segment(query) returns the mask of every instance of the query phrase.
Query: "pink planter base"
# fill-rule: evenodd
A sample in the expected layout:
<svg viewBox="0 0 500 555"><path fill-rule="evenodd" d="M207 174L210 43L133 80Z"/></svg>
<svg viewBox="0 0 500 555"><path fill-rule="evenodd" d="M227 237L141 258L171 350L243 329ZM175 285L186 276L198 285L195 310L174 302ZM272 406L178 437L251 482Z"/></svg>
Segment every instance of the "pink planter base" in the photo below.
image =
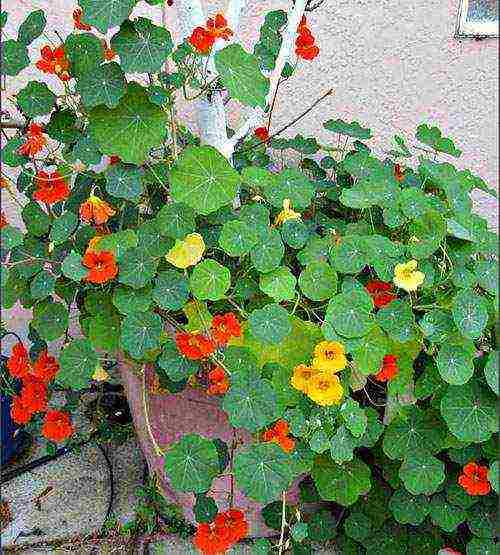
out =
<svg viewBox="0 0 500 555"><path fill-rule="evenodd" d="M230 444L233 438L233 430L225 414L220 408L217 400L194 388L187 388L180 393L173 395L150 394L155 371L149 366L146 370L146 389L144 393L143 380L140 371L125 362L121 367L122 378L129 402L139 443L146 458L151 473L156 473L161 479L165 496L170 501L183 507L185 516L189 521L194 522L193 508L195 495L176 491L171 486L163 470L163 456L157 452L148 430L147 420L155 441L162 451L167 450L170 444L177 441L186 433L195 433L208 438L218 438ZM262 505L247 498L241 491L234 490L234 506L245 512L250 528L249 536L256 537L273 535L277 533L266 527L260 515ZM211 493L221 512L229 507L230 477L222 477L213 481ZM298 492L297 484L294 484L287 497L288 502L297 502ZM238 429L238 439L246 443L251 441L250 433ZM147 415L143 408L147 406Z"/></svg>

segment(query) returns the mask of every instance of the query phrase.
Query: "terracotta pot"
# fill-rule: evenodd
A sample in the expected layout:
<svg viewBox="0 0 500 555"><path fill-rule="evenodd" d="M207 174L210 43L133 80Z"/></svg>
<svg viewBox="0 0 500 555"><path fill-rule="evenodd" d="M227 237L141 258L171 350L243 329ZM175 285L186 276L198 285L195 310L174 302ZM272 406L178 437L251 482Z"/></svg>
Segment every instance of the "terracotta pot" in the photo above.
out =
<svg viewBox="0 0 500 555"><path fill-rule="evenodd" d="M154 393L154 371L151 366L147 366L143 377L141 369L123 362L120 366L124 386L127 394L134 423L140 445L145 456L151 472L155 472L160 478L166 498L184 508L185 518L194 523L193 507L195 499L194 494L187 494L173 489L163 469L163 453L172 444L188 433L195 433L208 438L218 438L230 444L233 438L233 430L224 411L219 406L219 402L199 389L187 388L178 394L166 395ZM249 535L253 537L275 535L276 531L267 528L260 515L262 505L249 499L240 491L236 489L234 493L234 506L245 512L250 528ZM215 480L212 485L212 494L221 512L229 507L230 477L222 477ZM287 496L287 500L292 503L297 502L298 494L298 480L293 485ZM237 430L237 436L244 444L251 441L251 435L243 430Z"/></svg>

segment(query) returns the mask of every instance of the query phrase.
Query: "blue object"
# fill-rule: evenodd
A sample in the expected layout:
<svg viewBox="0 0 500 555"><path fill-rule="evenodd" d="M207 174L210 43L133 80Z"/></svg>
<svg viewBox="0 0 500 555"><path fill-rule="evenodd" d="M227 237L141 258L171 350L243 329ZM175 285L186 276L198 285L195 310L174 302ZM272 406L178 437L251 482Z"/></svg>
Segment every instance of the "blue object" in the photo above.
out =
<svg viewBox="0 0 500 555"><path fill-rule="evenodd" d="M1 462L2 466L8 463L18 452L22 447L24 438L24 434L19 431L19 426L13 422L10 414L12 401L11 397L1 394L0 398L1 402Z"/></svg>

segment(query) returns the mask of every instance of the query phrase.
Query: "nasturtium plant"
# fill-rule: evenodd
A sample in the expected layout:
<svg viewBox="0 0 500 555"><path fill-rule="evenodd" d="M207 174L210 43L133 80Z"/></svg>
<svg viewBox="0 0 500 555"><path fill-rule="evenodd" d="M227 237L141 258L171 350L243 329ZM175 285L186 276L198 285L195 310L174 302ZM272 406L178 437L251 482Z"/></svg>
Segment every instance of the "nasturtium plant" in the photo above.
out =
<svg viewBox="0 0 500 555"><path fill-rule="evenodd" d="M149 428L155 454L163 458L162 482L191 500L197 528L193 543L203 553L225 552L254 530L244 498L281 539L256 542L251 552L311 553L313 541L347 553L395 554L494 553L498 486L498 364L498 239L482 217L472 212L471 191L490 191L481 178L452 164L463 148L430 122L419 125L412 140L395 134L395 147L379 155L372 138L375 133L362 123L323 113L321 139L272 125L279 85L321 53L309 23L309 12L323 3L298 0L264 15L256 44L241 46L237 31L238 10L204 15L189 1L131 0L78 0L73 30L66 38L46 28L42 10L29 13L16 34L2 41L4 75L22 80L11 100L18 113L4 132L2 190L20 202L22 226L1 214L2 308L20 305L32 313L26 335L31 345L15 343L2 375L6 393L13 394L12 417L39 432L52 444L69 444L83 432L75 430L70 414L88 391L99 390L125 363L141 386L146 411L149 393L159 396L155 407L189 397L196 429L178 433L168 446L159 446ZM212 415L227 423L231 433L199 432ZM159 13L181 6L178 20L168 29ZM240 119L227 117L236 105L243 108Z"/></svg>

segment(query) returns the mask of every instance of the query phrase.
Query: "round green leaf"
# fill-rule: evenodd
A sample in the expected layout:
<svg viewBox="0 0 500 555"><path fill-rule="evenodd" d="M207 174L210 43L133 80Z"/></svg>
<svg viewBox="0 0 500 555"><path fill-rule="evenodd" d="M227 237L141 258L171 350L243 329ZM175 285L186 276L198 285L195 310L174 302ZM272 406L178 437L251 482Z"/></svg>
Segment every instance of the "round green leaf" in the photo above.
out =
<svg viewBox="0 0 500 555"><path fill-rule="evenodd" d="M119 342L120 338L120 319L119 315L115 313L111 314L101 313L102 314L97 314L89 318L88 327L88 336L94 348L109 352L113 352L118 350L120 346Z"/></svg>
<svg viewBox="0 0 500 555"><path fill-rule="evenodd" d="M29 233L37 237L40 237L46 234L50 226L50 219L46 212L35 202L30 202L25 205L21 213L23 221L24 222Z"/></svg>
<svg viewBox="0 0 500 555"><path fill-rule="evenodd" d="M2 57L2 72L6 75L11 76L15 76L21 72L24 69L29 66L30 62L26 45L20 42L10 39L1 43Z"/></svg>
<svg viewBox="0 0 500 555"><path fill-rule="evenodd" d="M41 36L45 28L46 22L46 18L43 10L39 9L30 13L20 26L17 37L19 42L27 46L39 37Z"/></svg>
<svg viewBox="0 0 500 555"><path fill-rule="evenodd" d="M265 109L266 101L266 97L269 90L269 81L261 73L256 57L248 53L239 44L232 44L222 49L215 54L215 65L224 86L229 92L232 98L236 99L248 106L259 106Z"/></svg>
<svg viewBox="0 0 500 555"><path fill-rule="evenodd" d="M186 303L189 296L189 286L187 280L183 274L175 270L168 270L159 273L155 281L153 292L153 299L162 308L173 310L180 310Z"/></svg>
<svg viewBox="0 0 500 555"><path fill-rule="evenodd" d="M439 310L432 310L426 313L419 323L419 325L427 339L433 343L442 343L446 341L450 335L457 331L452 316L446 312Z"/></svg>
<svg viewBox="0 0 500 555"><path fill-rule="evenodd" d="M127 20L121 26L119 32L111 38L111 48L119 55L121 66L125 73L155 73L159 71L172 51L173 43L169 31L162 27L156 26L148 19L140 17L133 21Z"/></svg>
<svg viewBox="0 0 500 555"><path fill-rule="evenodd" d="M480 297L470 290L459 291L453 301L452 311L454 320L461 334L470 339L477 339L481 336L488 321L488 311L486 299Z"/></svg>
<svg viewBox="0 0 500 555"><path fill-rule="evenodd" d="M281 230L283 241L293 249L298 249L303 248L311 234L309 228L300 220L293 219L285 222L284 223Z"/></svg>
<svg viewBox="0 0 500 555"><path fill-rule="evenodd" d="M198 213L206 215L232 202L236 194L240 178L239 174L234 170L225 157L212 147L207 146L187 147L177 160L171 171L171 195L175 201L184 203L191 207Z"/></svg>
<svg viewBox="0 0 500 555"><path fill-rule="evenodd" d="M336 293L337 287L337 274L326 261L317 261L309 264L301 273L299 277L299 285L303 293L312 300L317 301L328 299Z"/></svg>
<svg viewBox="0 0 500 555"><path fill-rule="evenodd" d="M338 294L330 300L325 316L325 323L331 325L337 333L348 338L361 337L367 334L374 326L375 322L370 312L373 306L371 299L368 294L363 291L357 290Z"/></svg>
<svg viewBox="0 0 500 555"><path fill-rule="evenodd" d="M279 232L275 229L268 229L266 235L260 237L259 241L255 248L251 252L251 260L253 265L259 272L266 273L272 271L280 265L284 252L284 247Z"/></svg>
<svg viewBox="0 0 500 555"><path fill-rule="evenodd" d="M72 250L65 258L62 263L61 268L63 275L74 281L80 281L87 276L89 270L82 263L82 256Z"/></svg>
<svg viewBox="0 0 500 555"><path fill-rule="evenodd" d="M412 451L404 461L399 471L399 475L407 490L414 495L426 494L428 495L434 493L439 487L445 479L444 463L427 452L423 451Z"/></svg>
<svg viewBox="0 0 500 555"><path fill-rule="evenodd" d="M497 551L498 544L494 543L494 541L490 539L473 538L467 545L466 552L467 555L498 555L498 549Z"/></svg>
<svg viewBox="0 0 500 555"><path fill-rule="evenodd" d="M410 524L414 526L421 524L429 513L429 503L428 498L422 495L415 496L403 489L399 489L392 496L389 503L389 507L396 520L403 524Z"/></svg>
<svg viewBox="0 0 500 555"><path fill-rule="evenodd" d="M372 533L372 524L370 519L363 513L359 510L353 510L344 521L344 531L347 536L359 542L363 541Z"/></svg>
<svg viewBox="0 0 500 555"><path fill-rule="evenodd" d="M158 260L150 256L150 254L139 248L132 248L125 251L119 265L119 269L118 282L128 285L136 289L141 289L150 282L155 275L158 267Z"/></svg>
<svg viewBox="0 0 500 555"><path fill-rule="evenodd" d="M475 505L468 511L467 518L467 523L472 533L477 537L486 539L495 538L497 525L497 504L492 498L485 498L483 502ZM493 487L496 484L492 483ZM498 487L498 481L496 485Z"/></svg>
<svg viewBox="0 0 500 555"><path fill-rule="evenodd" d="M69 321L68 311L61 303L43 303L36 306L34 310L34 318L31 323L33 327L38 333L41 338L46 341L54 341L63 335L67 329Z"/></svg>
<svg viewBox="0 0 500 555"><path fill-rule="evenodd" d="M380 326L386 331L390 338L401 343L415 339L414 326L415 328L415 321L412 309L408 303L402 300L395 300L387 306L380 309L376 315L376 319Z"/></svg>
<svg viewBox="0 0 500 555"><path fill-rule="evenodd" d="M71 75L77 78L88 73L96 70L103 60L104 54L104 48L101 40L91 33L79 33L69 35L64 44L64 51L69 60Z"/></svg>
<svg viewBox="0 0 500 555"><path fill-rule="evenodd" d="M105 34L109 29L120 25L123 21L127 19L138 0L111 0L104 5L101 0L77 0L83 12L83 22L97 28L101 33Z"/></svg>
<svg viewBox="0 0 500 555"><path fill-rule="evenodd" d="M483 289L493 294L497 294L498 288L498 261L494 259L490 259L488 260L480 260L475 263L475 271L477 282Z"/></svg>
<svg viewBox="0 0 500 555"><path fill-rule="evenodd" d="M498 495L500 492L500 464L498 460L492 463L489 470L488 475L488 479L492 485L494 490Z"/></svg>
<svg viewBox="0 0 500 555"><path fill-rule="evenodd" d="M249 317L249 325L252 335L257 339L265 343L279 343L284 340L287 335L292 331L292 326L289 313L282 307L276 304L270 304L260 309L254 310Z"/></svg>
<svg viewBox="0 0 500 555"><path fill-rule="evenodd" d="M360 338L351 339L349 349L353 358L357 371L366 376L370 374L378 373L381 367L384 357L390 350L390 342L385 334L380 327L376 326L367 335ZM335 338L329 336L329 328L327 324L323 330L326 338L335 340Z"/></svg>
<svg viewBox="0 0 500 555"><path fill-rule="evenodd" d="M56 278L52 274L45 270L42 270L34 279L31 283L30 289L32 298L38 300L44 299L53 293L55 288Z"/></svg>
<svg viewBox="0 0 500 555"><path fill-rule="evenodd" d="M215 260L208 259L201 262L195 266L189 280L189 286L191 291L195 297L201 300L218 300L224 298L225 294L231 285L231 274L228 268L224 267Z"/></svg>
<svg viewBox="0 0 500 555"><path fill-rule="evenodd" d="M65 212L55 220L50 231L49 240L55 244L60 244L65 242L75 232L79 222L78 216L72 212L68 211Z"/></svg>
<svg viewBox="0 0 500 555"><path fill-rule="evenodd" d="M68 344L62 351L59 361L60 365L60 369L56 378L57 382L66 387L77 390L84 389L89 385L95 370L99 362L99 359L88 339L77 339Z"/></svg>
<svg viewBox="0 0 500 555"><path fill-rule="evenodd" d="M197 494L195 503L193 507L195 518L198 523L208 523L213 522L218 512L218 508L216 503L213 498L209 497L204 494Z"/></svg>
<svg viewBox="0 0 500 555"><path fill-rule="evenodd" d="M329 120L323 124L323 127L329 131L357 139L364 140L370 139L372 135L371 129L367 128L361 126L358 122L354 121L350 123L345 121L341 119L335 120Z"/></svg>
<svg viewBox="0 0 500 555"><path fill-rule="evenodd" d="M313 512L308 523L308 536L311 541L318 542L326 542L332 540L336 534L336 519L330 510L326 509L320 509L320 510Z"/></svg>
<svg viewBox="0 0 500 555"><path fill-rule="evenodd" d="M219 463L217 450L213 442L196 434L187 434L182 437L181 440L171 445L164 458L164 468L170 482L174 488L180 491L200 493L207 492L210 488L213 480L219 473Z"/></svg>
<svg viewBox="0 0 500 555"><path fill-rule="evenodd" d="M101 161L102 154L97 147L90 137L84 137L80 138L73 148L72 153L74 159L79 160L83 163L88 165L92 165L97 164Z"/></svg>
<svg viewBox="0 0 500 555"><path fill-rule="evenodd" d="M164 344L162 352L157 361L158 366L163 369L169 378L175 382L187 379L187 378L199 371L199 365L195 362L184 357L180 354L174 342L170 341Z"/></svg>
<svg viewBox="0 0 500 555"><path fill-rule="evenodd" d="M497 420L495 396L486 389L473 382L460 386L449 386L441 401L441 413L451 432L460 440L466 442L480 442L487 441L497 430Z"/></svg>
<svg viewBox="0 0 500 555"><path fill-rule="evenodd" d="M268 503L278 498L282 492L287 490L290 486L294 477L292 465L292 458L277 445L270 443L253 444L238 452L234 460L234 473L237 485L249 498L260 503Z"/></svg>
<svg viewBox="0 0 500 555"><path fill-rule="evenodd" d="M255 246L258 241L258 235L254 228L243 221L231 220L223 225L219 238L219 245L227 254L234 257L238 257L247 254Z"/></svg>
<svg viewBox="0 0 500 555"><path fill-rule="evenodd" d="M430 516L433 523L449 533L453 532L457 527L460 524L465 521L467 514L462 508L450 504L442 494L438 494L433 497L430 504L429 511Z"/></svg>
<svg viewBox="0 0 500 555"><path fill-rule="evenodd" d="M445 237L447 228L445 219L435 210L430 210L419 216L414 222L410 228L411 237L409 243L409 250L412 257L418 259L428 258L434 251L438 249L441 242Z"/></svg>
<svg viewBox="0 0 500 555"><path fill-rule="evenodd" d="M2 249L9 251L22 244L24 237L21 231L14 227L9 225L7 225L1 229L1 239Z"/></svg>
<svg viewBox="0 0 500 555"><path fill-rule="evenodd" d="M189 234L195 231L196 227L195 211L185 204L173 202L167 204L161 208L156 217L157 224L161 234L165 235L174 239L183 239Z"/></svg>
<svg viewBox="0 0 500 555"><path fill-rule="evenodd" d="M161 317L156 314L148 312L142 313L133 313L126 316L122 323L121 338L121 344L134 358L141 359L150 350L158 348L160 344L159 340L163 329Z"/></svg>
<svg viewBox="0 0 500 555"><path fill-rule="evenodd" d="M330 439L329 445L331 458L338 464L353 460L354 456L354 450L357 446L357 440L346 427L342 425L337 430L333 436Z"/></svg>
<svg viewBox="0 0 500 555"><path fill-rule="evenodd" d="M126 315L138 312L145 312L149 310L152 303L151 287L147 287L142 289L134 289L130 287L120 286L114 290L112 299L113 305L117 308L119 312Z"/></svg>
<svg viewBox="0 0 500 555"><path fill-rule="evenodd" d="M257 375L247 372L239 372L231 376L231 386L229 392L224 396L223 407L224 411L228 414L229 420L234 427L239 428L244 428L252 432L255 432L269 424L279 416L279 408L274 390L269 382L261 378Z"/></svg>
<svg viewBox="0 0 500 555"><path fill-rule="evenodd" d="M436 359L437 366L439 373L443 380L453 385L462 385L468 382L472 377L474 373L474 368L473 359L469 350L462 342L456 341L448 341L441 346Z"/></svg>
<svg viewBox="0 0 500 555"><path fill-rule="evenodd" d="M323 457L315 461L311 474L321 498L330 501L334 501L339 504L345 506L349 506L355 503L360 495L366 494L370 490L371 484L370 477L371 473L369 467L359 459L355 458L353 460L340 465L328 458Z"/></svg>
<svg viewBox="0 0 500 555"><path fill-rule="evenodd" d="M335 270L342 273L351 274L357 274L369 263L369 257L366 251L366 243L361 236L354 236L356 235L343 237L339 245L335 247L332 253L332 264Z"/></svg>
<svg viewBox="0 0 500 555"><path fill-rule="evenodd" d="M160 145L165 137L166 127L168 117L164 111L150 102L146 90L137 83L132 82L128 84L126 94L122 97L118 105L112 109L101 106L94 108L89 114L89 129L90 135L102 152L108 155L118 155L125 163L141 164L146 160L151 149Z"/></svg>
<svg viewBox="0 0 500 555"><path fill-rule="evenodd" d="M17 103L19 107L26 116L31 118L51 113L56 101L56 96L48 87L45 83L40 83L36 81L30 81L17 95Z"/></svg>
<svg viewBox="0 0 500 555"><path fill-rule="evenodd" d="M345 424L348 429L355 437L359 438L365 433L367 425L367 417L364 410L357 402L352 399L348 398L343 404L340 409L340 415Z"/></svg>
<svg viewBox="0 0 500 555"><path fill-rule="evenodd" d="M273 298L276 302L280 302L284 300L292 300L295 296L295 292L296 278L287 267L279 267L271 272L260 276L260 289L269 296Z"/></svg>
<svg viewBox="0 0 500 555"><path fill-rule="evenodd" d="M143 185L141 180L142 174L142 170L132 165L116 164L111 167L106 173L106 191L110 194L118 198L122 198L133 201L137 201L143 192Z"/></svg>
<svg viewBox="0 0 500 555"><path fill-rule="evenodd" d="M126 92L126 83L124 74L119 65L112 61L111 63L103 64L84 74L79 76L77 80L76 88L85 107L90 108L104 104L109 108L115 108Z"/></svg>
<svg viewBox="0 0 500 555"><path fill-rule="evenodd" d="M285 199L289 199L294 209L306 209L310 204L315 191L314 185L305 175L295 168L287 168L279 174L275 174L274 178L265 182L264 191L265 196L273 206L281 209Z"/></svg>

